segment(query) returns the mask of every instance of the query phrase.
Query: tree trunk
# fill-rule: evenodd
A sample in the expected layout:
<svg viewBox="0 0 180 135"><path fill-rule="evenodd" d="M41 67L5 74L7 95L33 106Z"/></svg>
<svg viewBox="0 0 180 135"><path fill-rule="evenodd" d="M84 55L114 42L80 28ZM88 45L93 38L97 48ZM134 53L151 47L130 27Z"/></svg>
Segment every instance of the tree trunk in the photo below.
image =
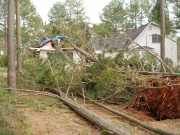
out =
<svg viewBox="0 0 180 135"><path fill-rule="evenodd" d="M16 85L16 47L14 43L14 20L15 22L14 17L15 17L14 14L15 7L14 7L15 5L14 0L9 0L8 3L8 26L7 37L8 41L7 39L8 51L8 87L13 91L15 91Z"/></svg>
<svg viewBox="0 0 180 135"><path fill-rule="evenodd" d="M21 73L22 71L22 64L21 49L21 39L20 24L20 13L19 8L20 10L19 5L19 0L16 0L16 39L17 53L17 69L18 73Z"/></svg>
<svg viewBox="0 0 180 135"><path fill-rule="evenodd" d="M89 60L93 61L94 62L98 61L95 59L97 58L95 58L90 54L82 49L73 44L71 44L72 47L78 52L79 52Z"/></svg>
<svg viewBox="0 0 180 135"><path fill-rule="evenodd" d="M161 19L160 17L161 21L160 23L161 31L161 48L160 46L161 50L161 58L164 62L165 58L165 13L164 9L165 5L165 0L160 0L160 13Z"/></svg>
<svg viewBox="0 0 180 135"><path fill-rule="evenodd" d="M6 56L7 54L7 16L5 16L4 21L4 52Z"/></svg>

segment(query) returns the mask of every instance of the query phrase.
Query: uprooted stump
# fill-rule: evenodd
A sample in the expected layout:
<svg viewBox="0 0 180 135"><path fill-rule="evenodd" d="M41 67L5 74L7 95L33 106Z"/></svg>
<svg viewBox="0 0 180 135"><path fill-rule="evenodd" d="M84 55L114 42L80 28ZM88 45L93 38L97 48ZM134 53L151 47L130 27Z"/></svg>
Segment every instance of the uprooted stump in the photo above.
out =
<svg viewBox="0 0 180 135"><path fill-rule="evenodd" d="M132 107L138 110L143 111L147 113L149 113L154 117L159 120L167 119L171 119L180 118L180 78L174 77L161 77L160 79L154 80L150 80L147 84L148 87L146 88L140 88L139 92L137 94L134 99Z"/></svg>

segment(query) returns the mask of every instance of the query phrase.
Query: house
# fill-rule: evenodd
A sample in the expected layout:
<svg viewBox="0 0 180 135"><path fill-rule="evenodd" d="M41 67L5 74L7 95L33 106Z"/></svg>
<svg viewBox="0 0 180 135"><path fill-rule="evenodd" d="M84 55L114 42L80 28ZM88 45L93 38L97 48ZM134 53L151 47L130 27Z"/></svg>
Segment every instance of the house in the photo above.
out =
<svg viewBox="0 0 180 135"><path fill-rule="evenodd" d="M117 50L128 49L136 47L140 50L140 46L141 46L149 50L159 56L160 56L160 29L158 25L154 23L149 23L147 24L142 26L136 29L132 29L127 31L125 34L122 34L116 37L106 38L95 38L91 40L90 44L94 49L96 54L102 54L102 53L107 51L108 50L115 50L111 53L106 53L104 54L113 57L117 54ZM165 57L170 59L173 61L174 65L177 65L177 42L168 36L166 36L165 39ZM143 51L142 48L141 51Z"/></svg>
<svg viewBox="0 0 180 135"><path fill-rule="evenodd" d="M45 60L46 59L48 58L48 53L50 52L54 52L56 50L53 42L50 38L43 38L41 41L40 46L36 47L30 47L30 50L32 50L36 52L39 52L39 56L40 58Z"/></svg>
<svg viewBox="0 0 180 135"><path fill-rule="evenodd" d="M76 63L78 63L81 59L78 52L73 48L65 48L63 47L64 37L62 36L53 36L51 37L46 37L42 39L39 46L35 47L30 47L29 49L35 52L38 52L39 54L40 59L41 59L45 60L48 59L48 55L49 53L62 52L66 58L70 58L71 59Z"/></svg>
<svg viewBox="0 0 180 135"><path fill-rule="evenodd" d="M90 46L94 49L95 53L95 54L99 55L100 54L104 54L106 58L107 57L111 57L111 58L115 57L118 53L118 51L123 50L124 50L128 49L129 45L128 43L128 39L127 36L121 34L121 35L110 37L109 38L95 37L90 40L89 45Z"/></svg>

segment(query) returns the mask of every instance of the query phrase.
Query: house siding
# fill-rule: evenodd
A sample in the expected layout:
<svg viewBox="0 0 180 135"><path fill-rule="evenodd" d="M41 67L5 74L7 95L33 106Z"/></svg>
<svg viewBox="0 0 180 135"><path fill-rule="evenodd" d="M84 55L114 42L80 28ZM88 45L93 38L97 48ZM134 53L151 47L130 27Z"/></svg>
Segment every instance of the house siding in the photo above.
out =
<svg viewBox="0 0 180 135"><path fill-rule="evenodd" d="M160 34L160 28L154 25L150 24L144 29L144 31L139 34L134 41L140 45L143 46L145 46L153 48L153 51L159 55L160 57L160 43L153 43L152 40L152 35L155 34ZM165 57L169 58L173 61L174 65L177 65L177 46L176 42L172 40L167 37L165 39Z"/></svg>

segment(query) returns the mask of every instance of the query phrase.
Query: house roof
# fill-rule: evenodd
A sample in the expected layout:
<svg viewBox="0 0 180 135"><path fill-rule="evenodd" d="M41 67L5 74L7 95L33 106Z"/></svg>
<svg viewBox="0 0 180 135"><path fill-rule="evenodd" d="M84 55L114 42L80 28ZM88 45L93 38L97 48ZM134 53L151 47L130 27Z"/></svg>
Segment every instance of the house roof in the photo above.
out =
<svg viewBox="0 0 180 135"><path fill-rule="evenodd" d="M149 23L144 25L143 25L136 29L131 29L126 32L129 37L130 39L131 37L131 40L137 39L136 38L146 27Z"/></svg>
<svg viewBox="0 0 180 135"><path fill-rule="evenodd" d="M135 29L131 29L127 30L124 34L119 34L118 36L114 36L107 38L102 38L102 37L100 38L98 37L91 39L90 44L95 50L102 50L119 49L124 49L128 48L131 42L132 39L132 41L134 40L143 32L148 25L152 25L158 27L159 27L159 25L153 22L149 22L151 23L148 23L139 27L140 28ZM165 38L169 38L168 36Z"/></svg>
<svg viewBox="0 0 180 135"><path fill-rule="evenodd" d="M95 50L101 50L118 49L126 49L128 48L130 43L130 39L133 40L144 30L149 23L145 25L143 25L140 27L136 29L131 29L125 32L125 34L119 34L118 36L114 36L107 38L100 38L98 37L91 39L90 44Z"/></svg>
<svg viewBox="0 0 180 135"><path fill-rule="evenodd" d="M119 49L124 49L128 48L128 40L127 36L123 35L120 35L116 37L103 38L95 37L97 38L92 38L90 41L89 45L96 50L110 50L117 49L121 50Z"/></svg>

